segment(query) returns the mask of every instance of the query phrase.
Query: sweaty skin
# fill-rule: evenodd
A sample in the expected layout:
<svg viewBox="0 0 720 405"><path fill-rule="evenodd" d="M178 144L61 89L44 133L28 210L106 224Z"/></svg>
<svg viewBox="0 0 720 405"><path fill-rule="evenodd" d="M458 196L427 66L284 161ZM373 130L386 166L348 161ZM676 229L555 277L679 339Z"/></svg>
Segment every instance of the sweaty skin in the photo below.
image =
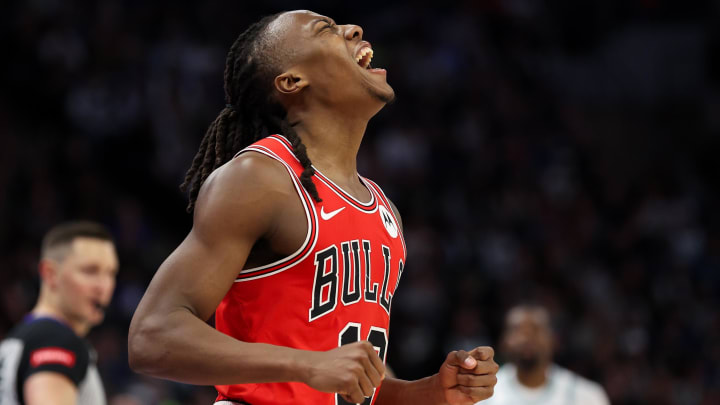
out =
<svg viewBox="0 0 720 405"><path fill-rule="evenodd" d="M285 169L280 163L259 154L248 152L220 167L203 184L195 207L192 231L159 268L136 311L129 332L130 363L133 369L146 374L193 384L212 385L298 381L324 392L339 393L350 402L360 403L383 381L375 404L471 404L491 396L497 369L492 349L487 347L450 353L436 375L413 382L384 378L385 368L370 343L364 341L342 346L326 352L305 351L265 344L243 342L219 332L205 324L246 264L258 265L291 254L301 246L308 230L301 204ZM280 62L282 72L274 80L274 94L287 110L289 120L307 148L307 152L314 165L334 182L360 201L369 201L370 193L357 177L356 156L368 122L394 95L383 70L370 71L358 65L354 57L364 44L362 28L354 25L337 25L329 18L307 11L283 13L269 27L265 46L294 50Z"/></svg>

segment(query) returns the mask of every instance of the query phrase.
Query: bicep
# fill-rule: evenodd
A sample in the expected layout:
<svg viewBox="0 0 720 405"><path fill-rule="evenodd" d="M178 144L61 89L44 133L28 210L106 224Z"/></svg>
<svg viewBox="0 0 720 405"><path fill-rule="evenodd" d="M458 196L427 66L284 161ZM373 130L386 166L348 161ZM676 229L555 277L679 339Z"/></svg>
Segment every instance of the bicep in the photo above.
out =
<svg viewBox="0 0 720 405"><path fill-rule="evenodd" d="M160 266L145 294L149 305L156 309L186 308L202 319L207 320L211 315L241 270L254 242L251 238L232 237L222 241L204 237L195 228L170 256Z"/></svg>
<svg viewBox="0 0 720 405"><path fill-rule="evenodd" d="M75 405L77 398L77 388L71 380L66 376L56 372L44 371L33 374L26 379L23 385L23 393L26 405Z"/></svg>
<svg viewBox="0 0 720 405"><path fill-rule="evenodd" d="M168 313L180 309L187 309L203 320L208 320L242 269L255 242L273 229L277 206L274 202L278 201L289 185L289 179L271 163L254 157L240 162L230 162L233 166L210 176L203 187L196 204L193 228L187 237L159 268L146 292L138 312Z"/></svg>

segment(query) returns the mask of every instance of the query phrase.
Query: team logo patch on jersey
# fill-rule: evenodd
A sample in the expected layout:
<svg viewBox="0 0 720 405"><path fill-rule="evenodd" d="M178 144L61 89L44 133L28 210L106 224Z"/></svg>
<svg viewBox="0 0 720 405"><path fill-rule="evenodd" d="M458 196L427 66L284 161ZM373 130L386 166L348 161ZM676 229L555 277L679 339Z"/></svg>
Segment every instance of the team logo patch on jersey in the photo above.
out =
<svg viewBox="0 0 720 405"><path fill-rule="evenodd" d="M76 364L76 357L75 353L65 349L57 347L48 347L39 349L32 352L30 358L30 365L33 367L49 364L59 364L71 368Z"/></svg>
<svg viewBox="0 0 720 405"><path fill-rule="evenodd" d="M398 235L398 228L395 222L391 213L383 206L379 204L379 214L384 225L388 233L392 238L396 238Z"/></svg>

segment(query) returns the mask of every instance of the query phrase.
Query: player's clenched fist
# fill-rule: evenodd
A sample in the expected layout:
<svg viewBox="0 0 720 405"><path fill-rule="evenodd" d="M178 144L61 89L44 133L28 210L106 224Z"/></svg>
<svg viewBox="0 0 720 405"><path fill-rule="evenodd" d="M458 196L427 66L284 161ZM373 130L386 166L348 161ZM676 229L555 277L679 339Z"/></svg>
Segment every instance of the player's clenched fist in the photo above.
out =
<svg viewBox="0 0 720 405"><path fill-rule="evenodd" d="M489 347L478 347L469 352L463 351L454 351L449 353L439 372L439 382L444 394L445 401L451 405L471 405L477 402L491 397L497 380L496 375L499 367L494 360L494 350Z"/></svg>
<svg viewBox="0 0 720 405"><path fill-rule="evenodd" d="M304 372L302 382L319 391L341 394L345 400L354 403L360 403L373 394L373 389L380 384L385 374L385 366L378 356L371 343L367 341L355 342L357 343L348 344L326 352L306 352L305 364L303 368Z"/></svg>

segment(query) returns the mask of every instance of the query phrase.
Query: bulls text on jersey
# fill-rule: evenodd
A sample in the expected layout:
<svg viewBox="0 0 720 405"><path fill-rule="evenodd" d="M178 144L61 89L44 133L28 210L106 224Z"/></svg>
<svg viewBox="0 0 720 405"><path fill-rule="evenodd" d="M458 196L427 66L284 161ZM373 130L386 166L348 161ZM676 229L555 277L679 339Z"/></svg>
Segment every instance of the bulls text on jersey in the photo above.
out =
<svg viewBox="0 0 720 405"><path fill-rule="evenodd" d="M371 283L372 273L370 255L374 253L369 240L353 240L340 243L339 247L335 244L317 252L315 256L315 274L312 293L312 305L309 311L309 321L311 322L333 311L340 301L345 307L360 302L361 298L366 302L377 302L389 315L393 296L389 287L392 262L389 246L381 245L379 250L382 254L384 259L383 279L382 286L377 283ZM394 288L398 286L403 270L404 265L401 258L397 262L398 270ZM339 286L340 280L340 271L342 271L342 286ZM362 253L364 260L359 259Z"/></svg>

